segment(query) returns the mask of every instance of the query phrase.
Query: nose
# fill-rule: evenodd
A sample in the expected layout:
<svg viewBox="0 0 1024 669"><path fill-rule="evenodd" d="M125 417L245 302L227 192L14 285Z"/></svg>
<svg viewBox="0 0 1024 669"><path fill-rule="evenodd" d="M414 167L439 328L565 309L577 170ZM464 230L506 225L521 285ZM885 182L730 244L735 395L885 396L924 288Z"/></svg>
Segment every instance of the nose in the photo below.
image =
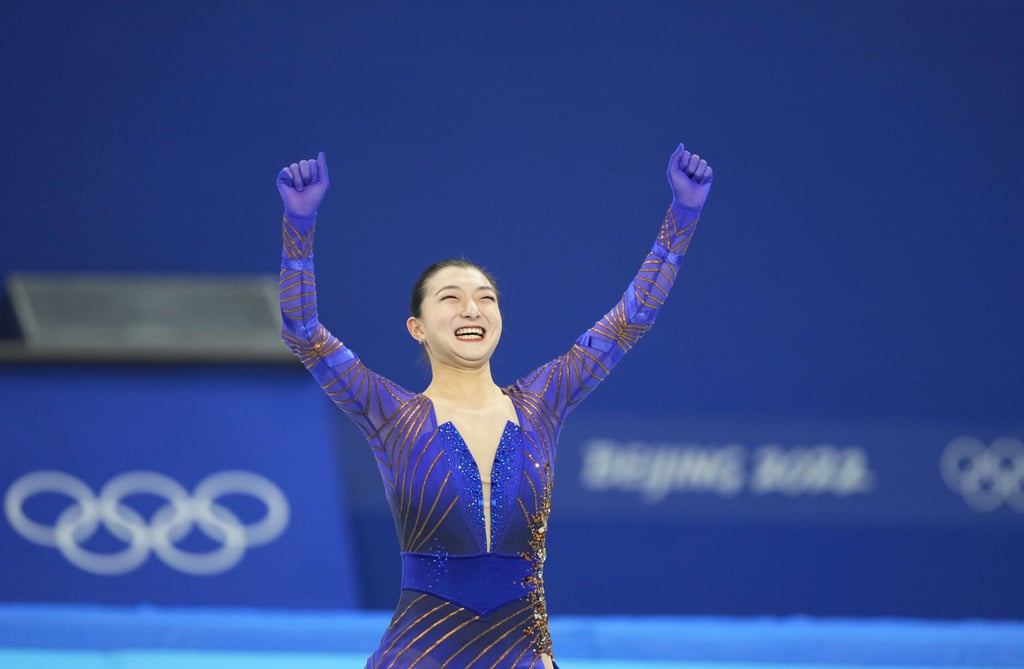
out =
<svg viewBox="0 0 1024 669"><path fill-rule="evenodd" d="M463 307L463 316L470 318L475 318L479 316L480 312L474 300L472 299L467 299Z"/></svg>

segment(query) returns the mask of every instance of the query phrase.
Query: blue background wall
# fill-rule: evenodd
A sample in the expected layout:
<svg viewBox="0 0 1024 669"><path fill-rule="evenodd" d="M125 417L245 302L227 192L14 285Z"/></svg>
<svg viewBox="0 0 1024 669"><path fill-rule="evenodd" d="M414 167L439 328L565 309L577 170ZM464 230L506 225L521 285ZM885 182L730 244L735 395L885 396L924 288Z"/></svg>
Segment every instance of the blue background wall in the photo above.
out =
<svg viewBox="0 0 1024 669"><path fill-rule="evenodd" d="M282 164L326 150L333 180L317 234L323 320L378 371L414 389L427 383L403 324L408 289L423 265L461 253L490 267L502 283L506 335L493 366L502 384L559 353L618 297L650 243L669 199L663 167L676 142L683 141L713 162L717 181L678 289L654 330L567 428L560 465L565 529L552 537L551 609L1021 616L1024 610L1005 596L1006 579L1022 556L1022 513L1008 506L976 514L940 482L938 464L943 448L957 436L1024 438L1024 228L1022 93L1024 6L1014 2L731 2L429 3L61 3L6 5L0 12L3 150L0 187L7 213L0 271L276 272L280 204L272 180ZM735 506L693 490L670 495L650 516L635 499L621 517L594 512L582 480L584 444L603 438L702 443L712 450L739 438L750 451L777 441L787 448L824 443L864 449L873 464L878 496L894 486L883 459L926 482L909 484L870 513L821 503L822 496L780 496L787 504ZM389 606L396 583L383 498L349 484L368 604ZM378 485L354 432L340 424L322 438L340 442L345 477ZM671 598L627 578L601 601L591 593L622 577L602 566L632 554L626 570L679 584ZM973 573L961 592L941 593L957 569ZM708 585L743 577L734 597ZM895 564L872 559L880 554L905 556ZM908 578L910 593L887 588Z"/></svg>

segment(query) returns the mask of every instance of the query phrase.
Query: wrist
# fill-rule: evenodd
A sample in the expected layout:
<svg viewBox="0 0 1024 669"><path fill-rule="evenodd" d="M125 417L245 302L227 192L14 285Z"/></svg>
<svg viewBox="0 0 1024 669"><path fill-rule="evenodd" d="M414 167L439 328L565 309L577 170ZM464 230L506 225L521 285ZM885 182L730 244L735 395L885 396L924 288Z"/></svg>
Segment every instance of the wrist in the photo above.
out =
<svg viewBox="0 0 1024 669"><path fill-rule="evenodd" d="M312 250L315 227L315 213L310 216L299 216L286 211L283 218L282 235L283 239L282 258L286 259L297 260L305 258L312 259Z"/></svg>
<svg viewBox="0 0 1024 669"><path fill-rule="evenodd" d="M685 205L674 199L667 212L657 239L656 246L660 245L669 254L673 256L671 262L678 262L686 252L699 219L701 209Z"/></svg>
<svg viewBox="0 0 1024 669"><path fill-rule="evenodd" d="M677 222L689 222L698 219L701 213L702 207L694 207L683 203L673 197L670 207Z"/></svg>
<svg viewBox="0 0 1024 669"><path fill-rule="evenodd" d="M314 227L316 220L316 210L308 214L303 214L291 212L286 209L284 212L284 217L289 223L302 230L309 230Z"/></svg>

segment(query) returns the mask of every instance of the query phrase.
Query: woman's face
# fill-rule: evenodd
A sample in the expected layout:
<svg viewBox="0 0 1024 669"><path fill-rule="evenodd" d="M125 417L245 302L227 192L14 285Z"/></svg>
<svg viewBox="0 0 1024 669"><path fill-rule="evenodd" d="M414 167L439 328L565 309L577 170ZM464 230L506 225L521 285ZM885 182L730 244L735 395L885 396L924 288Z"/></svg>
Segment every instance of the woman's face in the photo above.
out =
<svg viewBox="0 0 1024 669"><path fill-rule="evenodd" d="M419 318L409 317L407 324L410 334L424 345L433 364L442 363L462 368L477 368L488 362L500 338L502 323L496 292L486 277L476 268L451 266L442 268L427 280Z"/></svg>

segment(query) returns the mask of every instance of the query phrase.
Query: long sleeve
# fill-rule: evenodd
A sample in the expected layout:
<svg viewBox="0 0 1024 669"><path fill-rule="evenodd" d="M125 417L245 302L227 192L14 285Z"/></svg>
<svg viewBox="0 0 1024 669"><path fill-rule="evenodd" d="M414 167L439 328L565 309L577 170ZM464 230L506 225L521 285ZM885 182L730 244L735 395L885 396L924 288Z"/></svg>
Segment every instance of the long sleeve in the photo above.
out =
<svg viewBox="0 0 1024 669"><path fill-rule="evenodd" d="M391 381L372 372L363 365L357 356L319 322L317 310L316 285L313 258L313 240L316 222L310 220L289 220L286 216L283 220L283 247L279 286L282 321L282 337L287 345L300 359L333 402L357 424L375 449L382 449L381 430L400 409L415 396Z"/></svg>
<svg viewBox="0 0 1024 669"><path fill-rule="evenodd" d="M619 301L607 314L579 337L567 353L535 370L515 383L512 390L521 396L523 402L531 405L536 415L546 415L546 420L556 434L565 418L575 406L589 395L638 340L651 328L674 282L698 221L699 211L674 206L669 208L652 248Z"/></svg>

